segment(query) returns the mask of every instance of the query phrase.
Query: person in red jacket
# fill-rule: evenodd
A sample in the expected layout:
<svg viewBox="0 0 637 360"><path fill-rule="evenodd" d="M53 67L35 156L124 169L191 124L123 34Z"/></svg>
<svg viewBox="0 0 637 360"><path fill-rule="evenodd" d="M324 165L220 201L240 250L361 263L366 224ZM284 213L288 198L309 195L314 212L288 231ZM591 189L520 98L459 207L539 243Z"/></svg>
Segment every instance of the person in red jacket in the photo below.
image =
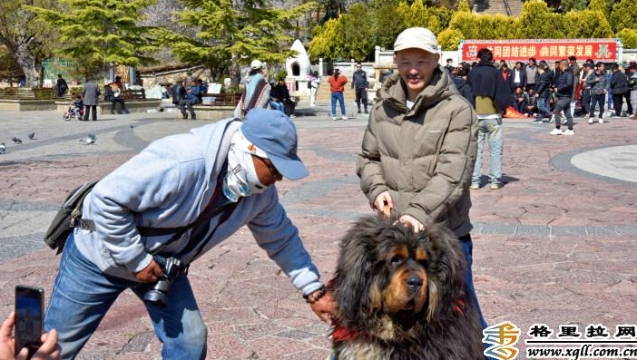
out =
<svg viewBox="0 0 637 360"><path fill-rule="evenodd" d="M332 118L335 122L337 120L336 115L336 103L338 100L342 115L341 120L347 120L346 112L343 93L345 85L347 82L347 78L340 74L340 69L334 69L333 76L329 77L328 81L330 85L331 97L331 110Z"/></svg>

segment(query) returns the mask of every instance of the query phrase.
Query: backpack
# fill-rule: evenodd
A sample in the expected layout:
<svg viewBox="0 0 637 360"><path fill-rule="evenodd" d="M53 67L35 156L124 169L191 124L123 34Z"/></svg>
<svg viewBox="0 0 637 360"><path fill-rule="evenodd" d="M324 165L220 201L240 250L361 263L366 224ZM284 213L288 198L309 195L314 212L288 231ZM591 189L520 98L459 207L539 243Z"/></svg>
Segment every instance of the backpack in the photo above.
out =
<svg viewBox="0 0 637 360"><path fill-rule="evenodd" d="M307 83L307 88L310 89L312 88L312 80L309 80Z"/></svg>
<svg viewBox="0 0 637 360"><path fill-rule="evenodd" d="M66 240L79 220L80 227L94 230L94 224L91 222L82 222L81 217L83 200L94 187L97 181L85 183L71 191L52 221L44 237L44 242L52 249L57 250L56 254L62 253Z"/></svg>

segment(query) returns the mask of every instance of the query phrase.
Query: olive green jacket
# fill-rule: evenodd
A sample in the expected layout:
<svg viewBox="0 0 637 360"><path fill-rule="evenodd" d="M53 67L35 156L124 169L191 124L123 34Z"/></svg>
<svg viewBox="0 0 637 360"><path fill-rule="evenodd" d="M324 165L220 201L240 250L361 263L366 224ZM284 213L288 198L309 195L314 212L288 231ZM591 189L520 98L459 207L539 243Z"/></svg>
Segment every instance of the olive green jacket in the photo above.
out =
<svg viewBox="0 0 637 360"><path fill-rule="evenodd" d="M434 72L431 82L418 96L411 110L406 106L407 93L398 73L386 80L379 92L380 100L373 106L362 144L362 151L357 157L357 174L360 179L360 186L372 205L377 196L388 190L398 214L409 214L426 226L434 221L443 222L459 236L467 235L472 228L469 218L471 204L469 187L476 155L478 126L476 113L468 101L460 95L448 73L439 66Z"/></svg>

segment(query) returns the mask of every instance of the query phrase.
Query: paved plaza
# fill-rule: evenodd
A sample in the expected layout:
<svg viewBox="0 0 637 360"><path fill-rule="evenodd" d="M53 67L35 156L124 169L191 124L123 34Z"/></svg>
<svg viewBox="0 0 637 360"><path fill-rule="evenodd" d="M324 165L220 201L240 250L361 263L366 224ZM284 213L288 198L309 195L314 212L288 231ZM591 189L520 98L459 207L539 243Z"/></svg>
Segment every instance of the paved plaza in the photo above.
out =
<svg viewBox="0 0 637 360"><path fill-rule="evenodd" d="M533 323L544 323L557 330L561 324L579 325L581 331L589 324L600 324L613 330L617 324L637 324L637 176L637 122L622 118L588 126L584 119L576 119L575 136L549 137L552 125L534 123L527 119L505 119L504 188L492 192L487 186L472 192L472 210L475 284L484 314L490 325L509 320L526 332ZM101 178L157 138L207 124L201 121L177 120L175 113L141 113L126 115L102 115L97 122L65 122L56 112L0 112L0 142L6 142L7 150L0 158L0 318L4 319L13 308L13 288L18 284L43 287L48 298L60 258L42 243L43 234L65 194L80 183ZM218 360L323 360L330 353L329 327L318 320L287 278L257 245L245 228L192 264L189 275L208 331L208 358ZM283 181L278 186L282 201L325 279L329 279L334 271L339 239L358 216L372 213L354 174L355 154L359 151L366 120L363 116L344 121L332 121L327 103L313 108L300 106L296 122L299 133L299 153L312 175L299 181ZM161 349L143 305L130 291L121 295L82 352L80 359L161 359ZM90 133L97 136L96 144L86 145L79 142ZM22 145L14 145L12 137L22 138ZM28 132L35 132L34 140L27 139Z"/></svg>

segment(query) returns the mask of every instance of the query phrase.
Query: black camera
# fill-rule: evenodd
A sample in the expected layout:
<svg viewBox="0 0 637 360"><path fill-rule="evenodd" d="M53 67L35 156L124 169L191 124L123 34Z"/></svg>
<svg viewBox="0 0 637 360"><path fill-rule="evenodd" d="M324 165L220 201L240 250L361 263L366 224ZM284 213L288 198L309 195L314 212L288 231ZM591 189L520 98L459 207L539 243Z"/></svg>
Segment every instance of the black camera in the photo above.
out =
<svg viewBox="0 0 637 360"><path fill-rule="evenodd" d="M155 255L154 258L155 262L162 268L163 273L159 280L149 288L143 296L143 300L159 306L166 306L168 301L167 295L174 279L185 270L185 267L180 260L172 257L167 258L160 255Z"/></svg>

